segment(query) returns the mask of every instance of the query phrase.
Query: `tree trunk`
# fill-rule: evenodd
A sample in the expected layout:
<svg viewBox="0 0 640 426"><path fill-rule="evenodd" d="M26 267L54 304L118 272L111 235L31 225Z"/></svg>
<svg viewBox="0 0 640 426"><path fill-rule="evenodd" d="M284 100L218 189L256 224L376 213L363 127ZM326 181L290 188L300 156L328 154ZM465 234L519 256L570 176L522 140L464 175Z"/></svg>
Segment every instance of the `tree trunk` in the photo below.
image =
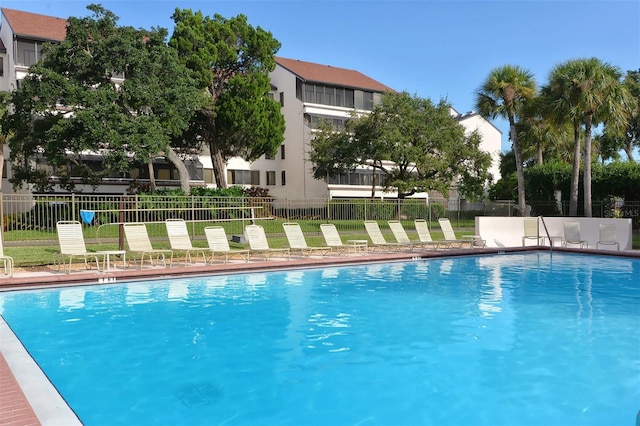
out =
<svg viewBox="0 0 640 426"><path fill-rule="evenodd" d="M149 189L151 193L155 192L157 188L155 177L155 175L153 166L153 162L152 158L149 158L148 162L149 180Z"/></svg>
<svg viewBox="0 0 640 426"><path fill-rule="evenodd" d="M543 152L542 143L539 142L537 145L537 157L536 161L537 165L543 165Z"/></svg>
<svg viewBox="0 0 640 426"><path fill-rule="evenodd" d="M210 141L209 145L210 149L210 154L212 162L215 181L218 188L227 188L227 184L225 172L225 162L222 156L222 154L215 141Z"/></svg>
<svg viewBox="0 0 640 426"><path fill-rule="evenodd" d="M585 141L583 161L584 161L584 174L583 178L584 194L584 217L592 217L592 202L591 179L592 175L591 170L591 131L592 117L588 115L585 124Z"/></svg>
<svg viewBox="0 0 640 426"><path fill-rule="evenodd" d="M186 194L190 194L190 180L188 170L182 159L177 155L173 149L168 149L165 153L166 158L175 166L179 174L181 190Z"/></svg>
<svg viewBox="0 0 640 426"><path fill-rule="evenodd" d="M577 216L578 197L579 177L581 145L580 128L579 123L574 123L574 151L573 166L571 180L570 196L569 215L573 217Z"/></svg>
<svg viewBox="0 0 640 426"><path fill-rule="evenodd" d="M518 205L518 209L521 216L526 216L527 212L526 208L525 189L524 171L522 161L522 157L517 135L514 119L511 115L509 118L510 128L510 136L512 143L512 148L514 153L516 165L517 177Z"/></svg>
<svg viewBox="0 0 640 426"><path fill-rule="evenodd" d="M632 139L629 139L628 137L624 150L625 152L628 157L629 161L634 162L635 162L633 151L634 147L633 146Z"/></svg>

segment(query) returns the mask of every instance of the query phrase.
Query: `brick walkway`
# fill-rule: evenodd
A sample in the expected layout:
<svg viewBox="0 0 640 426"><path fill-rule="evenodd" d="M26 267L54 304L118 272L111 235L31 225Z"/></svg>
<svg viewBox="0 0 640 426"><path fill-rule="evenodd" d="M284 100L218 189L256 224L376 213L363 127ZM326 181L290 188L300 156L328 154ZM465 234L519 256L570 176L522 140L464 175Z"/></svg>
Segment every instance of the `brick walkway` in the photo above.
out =
<svg viewBox="0 0 640 426"><path fill-rule="evenodd" d="M17 382L6 361L3 355L0 352L0 425L5 426L22 426L41 425Z"/></svg>

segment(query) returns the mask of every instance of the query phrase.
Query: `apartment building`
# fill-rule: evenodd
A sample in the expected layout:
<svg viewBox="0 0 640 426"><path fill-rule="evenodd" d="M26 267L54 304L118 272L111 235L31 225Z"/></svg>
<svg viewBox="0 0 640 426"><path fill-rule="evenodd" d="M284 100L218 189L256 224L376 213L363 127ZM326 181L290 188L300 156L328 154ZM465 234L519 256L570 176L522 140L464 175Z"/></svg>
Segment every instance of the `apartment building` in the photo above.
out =
<svg viewBox="0 0 640 426"><path fill-rule="evenodd" d="M286 125L285 138L276 155L263 157L250 163L240 158L230 159L227 164L227 180L229 185L257 186L267 188L273 197L290 199L321 198L371 197L373 170L361 167L344 176L334 177L322 181L312 177L312 165L308 160L309 145L319 120L330 120L336 128L340 128L353 111L364 114L381 101L383 94L393 89L357 71L292 59L276 57L276 68L271 74L272 96L279 101ZM43 43L61 41L66 35L66 19L2 8L0 24L0 90L13 91L28 71L28 67L38 60ZM478 130L483 136L482 148L493 156L492 174L496 180L499 176L499 157L501 142L501 131L476 113L460 114L452 108L452 113L468 131ZM201 155L188 163L192 185L214 186L212 166L206 147ZM124 193L133 179L144 181L144 168L127 175L106 179L97 191L104 193ZM159 187L178 186L177 176L166 160L157 158L154 165ZM11 174L9 163L3 178L3 192L11 192L11 185L5 179ZM383 193L382 188L376 188L376 197L396 197L395 193ZM414 197L427 198L428 194L415 194ZM84 192L91 192L93 188L80 188ZM89 161L100 161L91 157Z"/></svg>

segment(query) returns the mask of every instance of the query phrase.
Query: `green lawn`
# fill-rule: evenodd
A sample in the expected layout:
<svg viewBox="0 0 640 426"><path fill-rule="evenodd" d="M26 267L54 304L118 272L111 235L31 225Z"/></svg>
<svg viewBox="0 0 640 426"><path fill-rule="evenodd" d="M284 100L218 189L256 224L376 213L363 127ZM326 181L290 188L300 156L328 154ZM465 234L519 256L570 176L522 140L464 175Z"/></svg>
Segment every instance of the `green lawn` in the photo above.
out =
<svg viewBox="0 0 640 426"><path fill-rule="evenodd" d="M15 259L15 265L24 267L48 265L53 263L53 255L59 251L57 244L39 244L35 240L33 245L10 245L4 249L5 253ZM320 221L311 221L307 223L299 221L305 233L307 243L311 246L324 246L324 240L319 230ZM275 234L269 236L269 245L275 248L288 246L287 241L281 231L281 222L270 221L269 226L265 226L266 232ZM338 228L344 241L351 239L368 239L364 230L355 230L355 220L354 223L340 223ZM154 236L153 244L155 248L169 248L169 242L162 235L164 231L164 224L158 224L157 229L150 225L149 233ZM114 250L118 248L118 244L113 238L109 242L97 243L92 243L96 238L86 238L88 251ZM195 235L200 236L192 243L197 247L207 247L206 241L203 236L203 225L196 228ZM640 249L640 231L633 231L633 249ZM437 230L433 230L431 235L434 240L443 239L443 234ZM458 232L458 236L474 234L472 230ZM246 247L241 244L230 242L231 248L241 248ZM407 227L410 238L417 240L416 234ZM229 236L236 234L235 227L230 229ZM88 232L87 237L96 235ZM389 236L389 242L393 237ZM360 227L363 222L359 221ZM275 235L276 231L280 233Z"/></svg>

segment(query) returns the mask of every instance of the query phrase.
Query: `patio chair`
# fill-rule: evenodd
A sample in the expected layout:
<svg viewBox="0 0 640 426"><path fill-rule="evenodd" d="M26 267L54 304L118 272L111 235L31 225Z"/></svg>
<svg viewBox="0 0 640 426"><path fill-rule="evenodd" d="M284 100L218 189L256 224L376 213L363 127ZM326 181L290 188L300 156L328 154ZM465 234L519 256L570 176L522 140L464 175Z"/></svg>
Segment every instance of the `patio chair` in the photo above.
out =
<svg viewBox="0 0 640 426"><path fill-rule="evenodd" d="M618 252L620 249L620 245L617 241L616 236L616 224L599 224L599 239L596 244L596 249L598 249L600 245L607 246L615 246Z"/></svg>
<svg viewBox="0 0 640 426"><path fill-rule="evenodd" d="M586 246L588 249L588 241L581 239L580 223L577 221L565 221L563 224L564 232L564 236L563 247L567 247L569 245L579 245L580 249Z"/></svg>
<svg viewBox="0 0 640 426"><path fill-rule="evenodd" d="M265 260L269 260L272 254L277 253L283 255L288 261L290 258L290 248L271 248L268 243L263 227L260 225L247 225L245 228L245 236L250 246L250 250L251 254L261 254L265 256Z"/></svg>
<svg viewBox="0 0 640 426"><path fill-rule="evenodd" d="M305 237L299 224L294 222L283 223L283 228L290 247L291 252L300 252L301 254L309 256L313 253L317 253L321 255L329 255L332 251L332 247L311 247L307 245Z"/></svg>
<svg viewBox="0 0 640 426"><path fill-rule="evenodd" d="M461 248L467 246L471 248L474 246L479 246L483 247L486 245L486 241L482 240L477 236L473 236L469 238L458 239L456 236L451 224L448 218L439 218L438 221L440 225L442 231L444 235L445 240L449 242L452 246L456 246Z"/></svg>
<svg viewBox="0 0 640 426"><path fill-rule="evenodd" d="M386 249L390 251L397 251L403 248L409 247L411 250L412 246L408 245L401 244L396 242L395 243L386 241L378 225L377 221L371 220L365 220L364 223L366 231L372 243L372 246L375 251L376 248L381 250Z"/></svg>
<svg viewBox="0 0 640 426"><path fill-rule="evenodd" d="M157 265L162 258L163 265L166 267L166 256L170 255L169 267L171 266L173 259L173 250L167 249L155 249L153 248L149 238L146 226L144 223L137 222L135 223L126 223L123 225L125 237L129 250L133 254L140 254L140 269L142 269L145 259L148 258L152 267L154 257ZM135 264L135 258L133 260Z"/></svg>
<svg viewBox="0 0 640 426"><path fill-rule="evenodd" d="M185 254L184 263L185 267L187 263L192 263L192 253L195 253L196 259L197 260L198 255L202 255L203 263L206 263L206 253L208 250L201 248L193 247L186 223L183 219L167 219L165 222L166 229L171 248L175 252L180 252Z"/></svg>
<svg viewBox="0 0 640 426"><path fill-rule="evenodd" d="M535 240L537 245L544 245L545 237L539 235L539 221L537 217L533 218L527 217L529 218L524 218L523 224L524 230L524 234L522 238L522 246L525 246L527 240Z"/></svg>
<svg viewBox="0 0 640 426"><path fill-rule="evenodd" d="M412 249L417 248L423 248L428 247L437 249L438 245L437 243L416 241L411 241L406 232L401 222L396 220L388 221L388 225L397 241L400 244L411 247Z"/></svg>
<svg viewBox="0 0 640 426"><path fill-rule="evenodd" d="M209 226L204 228L204 230L208 245L211 252L211 259L212 263L216 256L224 256L224 262L226 265L231 257L236 256L243 258L245 262L249 262L250 251L247 249L231 249L227 237L225 230L222 226Z"/></svg>
<svg viewBox="0 0 640 426"><path fill-rule="evenodd" d="M420 241L424 244L435 245L436 250L440 247L446 248L450 248L451 244L447 241L443 240L433 240L430 233L427 222L423 219L414 219L414 225Z"/></svg>
<svg viewBox="0 0 640 426"><path fill-rule="evenodd" d="M325 240L326 245L334 250L338 253L344 252L348 254L351 247L343 243L341 238L334 224L325 223L327 224L321 224L320 227L321 232Z"/></svg>
<svg viewBox="0 0 640 426"><path fill-rule="evenodd" d="M13 274L14 261L12 257L4 254L3 243L3 238L1 234L0 237L0 261L2 261L3 262L4 274L9 276L10 278Z"/></svg>
<svg viewBox="0 0 640 426"><path fill-rule="evenodd" d="M84 258L86 269L90 269L88 259L90 258L96 262L96 269L100 272L100 257L104 259L104 255L97 252L89 252L87 251L83 235L82 224L78 221L58 221L56 227L60 251L61 252L54 254L53 264L58 266L58 270L62 265L66 273L70 273L72 263L74 258Z"/></svg>

